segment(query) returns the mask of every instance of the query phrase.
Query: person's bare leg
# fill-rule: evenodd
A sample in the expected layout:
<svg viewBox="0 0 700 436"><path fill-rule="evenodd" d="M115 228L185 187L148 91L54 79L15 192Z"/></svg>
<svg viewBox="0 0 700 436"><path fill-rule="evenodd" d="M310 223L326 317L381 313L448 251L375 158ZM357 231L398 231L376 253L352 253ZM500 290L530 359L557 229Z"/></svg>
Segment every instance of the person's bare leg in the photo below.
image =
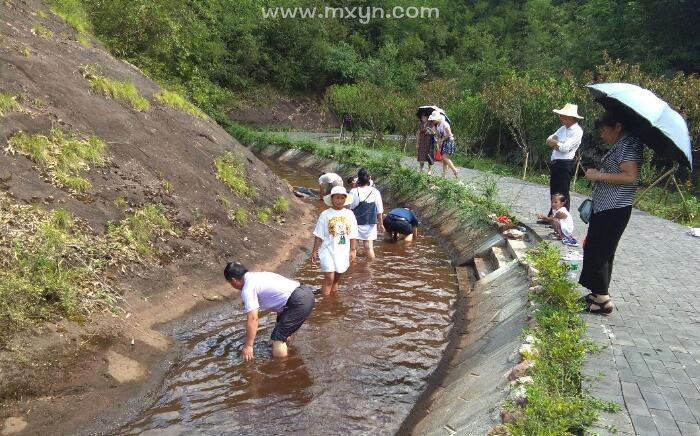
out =
<svg viewBox="0 0 700 436"><path fill-rule="evenodd" d="M413 233L406 235L404 239L407 242L413 241Z"/></svg>
<svg viewBox="0 0 700 436"><path fill-rule="evenodd" d="M282 341L273 340L272 343L272 353L273 357L286 357L288 354L288 348L286 343Z"/></svg>
<svg viewBox="0 0 700 436"><path fill-rule="evenodd" d="M342 275L343 274L335 272L337 273L334 273L334 279L332 285L331 292L337 292L338 290L339 284L341 280Z"/></svg>
<svg viewBox="0 0 700 436"><path fill-rule="evenodd" d="M424 167L425 162L419 161L419 171L422 172Z"/></svg>
<svg viewBox="0 0 700 436"><path fill-rule="evenodd" d="M334 285L336 273L332 272L324 272L324 282L322 288L322 295L326 296L331 294L330 293L332 292Z"/></svg>
<svg viewBox="0 0 700 436"><path fill-rule="evenodd" d="M428 169L427 173L430 177L432 174L432 165L428 164Z"/></svg>
<svg viewBox="0 0 700 436"><path fill-rule="evenodd" d="M443 155L442 162L442 174L443 178L446 178L447 162L447 158L444 156Z"/></svg>
<svg viewBox="0 0 700 436"><path fill-rule="evenodd" d="M449 157L445 156L443 158L443 165L447 165L452 171L455 176L455 178L459 178L458 173L455 166ZM443 176L445 172L445 168L443 168Z"/></svg>
<svg viewBox="0 0 700 436"><path fill-rule="evenodd" d="M375 254L373 246L373 241L371 240L367 240L369 241L363 241L365 249L365 252L368 259L375 259Z"/></svg>

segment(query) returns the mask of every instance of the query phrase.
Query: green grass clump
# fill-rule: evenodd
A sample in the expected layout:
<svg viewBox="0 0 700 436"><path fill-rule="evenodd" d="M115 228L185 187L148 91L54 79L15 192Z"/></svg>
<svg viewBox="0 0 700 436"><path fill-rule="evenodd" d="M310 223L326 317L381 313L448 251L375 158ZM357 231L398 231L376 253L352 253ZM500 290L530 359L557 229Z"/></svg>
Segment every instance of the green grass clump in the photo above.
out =
<svg viewBox="0 0 700 436"><path fill-rule="evenodd" d="M287 198L281 196L276 199L276 200L273 206L273 211L279 214L284 214L288 212L290 208L289 201Z"/></svg>
<svg viewBox="0 0 700 436"><path fill-rule="evenodd" d="M0 116L4 116L7 113L14 111L20 111L21 107L14 96L1 92L0 93Z"/></svg>
<svg viewBox="0 0 700 436"><path fill-rule="evenodd" d="M578 314L582 307L575 285L567 276L568 267L560 261L560 251L550 243L542 242L528 253L528 260L539 272L538 277L542 290L531 296L540 308L535 314L536 326L530 331L536 351L529 356L535 363L528 371L534 382L525 386L527 401L523 409L524 417L507 425L512 435L550 434L554 435L578 433L593 424L600 410L614 411L619 407L613 403L597 400L581 388L582 379L581 370L584 358L588 353L596 350L595 344L585 339L587 327ZM517 405L509 404L508 408L516 409Z"/></svg>
<svg viewBox="0 0 700 436"><path fill-rule="evenodd" d="M89 15L83 7L81 0L50 0L49 3L53 12L77 30L81 34L87 34L92 33L92 27Z"/></svg>
<svg viewBox="0 0 700 436"><path fill-rule="evenodd" d="M162 103L187 113L201 119L207 119L208 117L205 113L178 93L166 90L163 90L153 95L155 99Z"/></svg>
<svg viewBox="0 0 700 436"><path fill-rule="evenodd" d="M141 95L135 85L129 81L121 81L107 77L97 73L93 67L89 66L80 67L81 72L88 81L92 92L101 94L108 98L125 101L129 102L134 109L138 111L147 111L150 107L149 101Z"/></svg>
<svg viewBox="0 0 700 436"><path fill-rule="evenodd" d="M271 208L267 207L258 210L257 215L258 220L262 223L267 223L272 215L273 212Z"/></svg>
<svg viewBox="0 0 700 436"><path fill-rule="evenodd" d="M49 174L56 185L80 193L89 189L91 185L88 180L80 176L80 172L88 170L92 166L101 166L105 163L104 154L106 146L105 142L96 136L92 136L86 139L81 139L71 134L58 129L52 129L48 136L40 134L29 135L23 132L19 132L12 136L8 143L8 147L11 152L18 152L30 158Z"/></svg>
<svg viewBox="0 0 700 436"><path fill-rule="evenodd" d="M110 224L108 227L108 234L113 240L117 241L119 246L125 250L134 252L141 256L148 256L154 253L151 243L152 236L170 234L176 236L177 234L170 221L165 214L165 208L160 204L149 204L130 213L119 224Z"/></svg>
<svg viewBox="0 0 700 436"><path fill-rule="evenodd" d="M214 166L217 178L231 189L235 193L241 195L247 195L254 194L254 189L249 186L245 178L245 168L242 162L231 152L228 152L215 159Z"/></svg>
<svg viewBox="0 0 700 436"><path fill-rule="evenodd" d="M69 212L62 209L50 211L15 203L0 193L0 326L0 346L5 343L12 333L35 322L61 316L73 319L83 319L88 312L101 307L113 308L117 297L108 284L100 275L107 263L107 245L99 238L86 232L87 226L77 224Z"/></svg>
<svg viewBox="0 0 700 436"><path fill-rule="evenodd" d="M113 204L118 208L124 208L129 205L128 204L126 198L123 196L118 196L114 199Z"/></svg>
<svg viewBox="0 0 700 436"><path fill-rule="evenodd" d="M32 33L40 37L45 39L49 39L53 38L54 35L52 31L46 27L40 24L35 24L31 29Z"/></svg>
<svg viewBox="0 0 700 436"><path fill-rule="evenodd" d="M246 226L248 222L248 213L243 207L238 207L230 211L229 217L233 222L242 227Z"/></svg>

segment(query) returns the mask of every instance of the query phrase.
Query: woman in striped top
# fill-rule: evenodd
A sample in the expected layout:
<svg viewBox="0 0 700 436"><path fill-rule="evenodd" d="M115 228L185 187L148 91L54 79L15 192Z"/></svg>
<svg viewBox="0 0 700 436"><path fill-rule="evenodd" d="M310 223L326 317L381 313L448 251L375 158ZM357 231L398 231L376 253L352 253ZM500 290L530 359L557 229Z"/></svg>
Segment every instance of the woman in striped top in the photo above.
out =
<svg viewBox="0 0 700 436"><path fill-rule="evenodd" d="M588 310L592 313L610 314L613 309L613 304L608 292L612 272L614 256L620 239L629 221L639 179L639 169L642 158L642 144L638 138L629 134L630 122L624 114L606 111L596 123L603 141L613 146L603 157L600 170L588 169L585 177L596 184L593 193L593 210L585 243L583 265L579 283L592 292L585 298Z"/></svg>

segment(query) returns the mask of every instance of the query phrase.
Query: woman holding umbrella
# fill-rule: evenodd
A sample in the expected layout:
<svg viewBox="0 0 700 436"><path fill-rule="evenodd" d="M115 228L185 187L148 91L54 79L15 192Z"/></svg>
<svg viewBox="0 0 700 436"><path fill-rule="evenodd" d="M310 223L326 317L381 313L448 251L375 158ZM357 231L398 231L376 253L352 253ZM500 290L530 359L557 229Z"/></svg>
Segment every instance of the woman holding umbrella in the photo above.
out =
<svg viewBox="0 0 700 436"><path fill-rule="evenodd" d="M451 130L450 124L446 121L446 117L438 111L436 110L428 117L428 121L433 124L432 130L434 133L436 142L436 146L440 151L442 155L443 169L443 177L446 177L446 172L448 166L458 180L459 178L458 173L453 163L450 158L456 151L456 145L454 137Z"/></svg>
<svg viewBox="0 0 700 436"><path fill-rule="evenodd" d="M659 155L681 163L692 169L692 162L690 138L685 120L664 101L648 90L635 85L624 83L603 83L587 85L595 98L607 111L596 123L603 141L614 146L603 157L600 170L588 169L585 178L596 183L593 193L593 212L590 218L588 234L584 246L583 267L579 282L592 292L585 298L589 312L607 314L612 313L613 305L608 290L616 248L629 220L639 178L639 169L642 158L642 142L653 149Z"/></svg>
<svg viewBox="0 0 700 436"><path fill-rule="evenodd" d="M608 291L612 272L614 258L618 243L629 221L639 179L639 169L642 158L642 144L638 138L630 134L631 120L624 112L607 110L596 122L596 126L599 130L601 139L612 147L602 159L600 169L587 169L585 179L596 183L592 196L593 204L593 213L590 218L588 231L584 246L583 265L579 283L591 291L585 298L587 309L590 313L610 314L614 307Z"/></svg>

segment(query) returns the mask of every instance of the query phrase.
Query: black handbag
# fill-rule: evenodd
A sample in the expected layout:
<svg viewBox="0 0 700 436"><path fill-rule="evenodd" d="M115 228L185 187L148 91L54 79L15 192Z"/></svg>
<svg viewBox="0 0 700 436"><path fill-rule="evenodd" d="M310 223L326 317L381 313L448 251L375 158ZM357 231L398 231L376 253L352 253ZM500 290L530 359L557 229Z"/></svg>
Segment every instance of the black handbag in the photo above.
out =
<svg viewBox="0 0 700 436"><path fill-rule="evenodd" d="M588 199L584 200L578 208L581 220L585 223L588 224L593 213L594 204L592 199L588 198Z"/></svg>

